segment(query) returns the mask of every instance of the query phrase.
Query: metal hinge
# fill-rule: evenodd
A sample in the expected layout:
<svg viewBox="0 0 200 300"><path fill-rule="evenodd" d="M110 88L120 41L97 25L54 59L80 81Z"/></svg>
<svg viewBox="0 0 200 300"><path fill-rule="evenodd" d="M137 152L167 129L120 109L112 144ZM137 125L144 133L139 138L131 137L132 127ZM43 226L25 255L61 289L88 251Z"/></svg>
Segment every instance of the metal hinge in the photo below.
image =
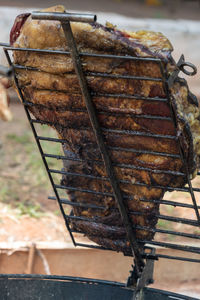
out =
<svg viewBox="0 0 200 300"><path fill-rule="evenodd" d="M178 76L179 72L181 72L181 71L185 74L189 76L193 76L197 73L197 69L195 65L191 63L185 61L185 59L184 55L181 55L181 56L177 64L176 63L176 68L173 72L169 77L167 81L168 82L168 86L169 88L171 87ZM193 69L190 71L185 68L187 67Z"/></svg>

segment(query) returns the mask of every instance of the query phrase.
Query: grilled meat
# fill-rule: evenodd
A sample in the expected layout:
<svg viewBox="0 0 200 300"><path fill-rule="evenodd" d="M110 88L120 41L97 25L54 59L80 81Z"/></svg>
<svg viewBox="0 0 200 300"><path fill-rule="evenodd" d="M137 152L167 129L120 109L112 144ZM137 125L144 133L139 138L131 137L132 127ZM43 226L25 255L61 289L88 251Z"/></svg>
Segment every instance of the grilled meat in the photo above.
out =
<svg viewBox="0 0 200 300"><path fill-rule="evenodd" d="M198 164L199 144L199 111L198 106L188 89L186 82L182 79L178 78L171 89L170 94L170 103L165 101L167 95L163 86L161 69L158 61L130 60L82 55L82 64L87 76L88 85L93 95L93 101L98 113L98 117L114 168L115 173L126 205L130 213L130 219L136 231L136 236L140 241L151 240L154 235L153 230L158 220L159 206L155 201L162 199L167 187L171 188L184 186L186 179L184 167L179 155L179 151L170 105L174 111L177 123L177 128L189 167L190 176L194 176ZM112 195L112 190L92 128L70 56L62 54L55 54L14 51L14 63L27 67L16 71L18 81L25 99L35 104L30 109L36 119L52 123L57 132L59 137L67 141L62 145L67 160L63 160L64 169L69 175L63 175L62 182L71 201L80 203L85 205L73 207L73 214L81 218L71 222L71 226L102 246L129 254L130 249L125 230L115 200ZM106 27L99 24L71 23L72 29L79 51L83 53L126 55L134 57L146 57L161 58L163 62L162 66L169 76L176 66L171 55L172 47L168 40L160 33L142 31L138 32L124 32L111 27ZM60 22L31 20L31 16L24 15L17 18L11 32L11 42L14 47L59 50L69 50ZM158 78L158 81L137 79L115 78L115 75L122 75ZM64 12L64 8L60 5L46 11L53 11ZM111 77L104 77L104 73L111 75ZM96 194L90 193L86 190L93 190ZM69 187L78 188L77 192ZM122 136L121 131L126 131Z"/></svg>

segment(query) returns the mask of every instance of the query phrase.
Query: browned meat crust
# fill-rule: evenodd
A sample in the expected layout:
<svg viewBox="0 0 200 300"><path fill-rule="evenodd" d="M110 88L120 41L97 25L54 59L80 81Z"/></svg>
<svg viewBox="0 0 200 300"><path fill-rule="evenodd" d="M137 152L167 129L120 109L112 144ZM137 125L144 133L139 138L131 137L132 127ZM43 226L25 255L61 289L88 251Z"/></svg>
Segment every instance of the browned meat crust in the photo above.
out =
<svg viewBox="0 0 200 300"><path fill-rule="evenodd" d="M136 231L136 235L139 240L151 240L154 235L154 229L158 220L159 206L152 200L161 200L167 187L183 187L186 181L186 177L172 172L183 172L184 168L180 158L168 157L158 154L148 154L144 151L153 151L171 154L179 154L179 148L176 140L170 137L176 134L169 107L166 102L153 101L154 96L163 99L167 97L162 82L127 79L105 78L100 75L103 73L161 78L160 66L155 62L150 62L102 58L83 56L82 59L84 71L87 72L87 80L89 88L95 95L93 100L97 110L99 122L102 127L106 145L110 148L110 155L125 203L130 213L130 219ZM112 191L92 129L70 57L59 54L42 54L16 51L14 55L14 63L26 66L27 70L17 70L17 78L25 98L36 105L29 109L37 119L54 123L54 127L61 138L66 140L63 147L66 158L75 158L82 161L78 162L63 161L65 171L87 176L63 176L61 185L76 187L85 191L71 191L66 188L71 201L100 206L101 209L93 208L73 207L73 215L87 218L71 222L73 228L87 235L90 239L103 246L130 255L130 249L125 230L114 198L110 195ZM171 54L172 48L170 43L162 34L149 32L128 33L96 24L88 24L72 23L72 29L80 52L107 53L145 57L163 58L169 73L175 68ZM198 161L194 148L198 153L198 130L195 130L195 135L191 136L191 129L198 127L197 120L196 106L189 103L189 93L186 83L178 79L171 91L172 104L176 114L179 132L182 136L187 159L190 164L190 173L194 174ZM26 47L42 49L48 49L67 50L67 45L59 22L32 21L30 16L23 25L17 38L14 42L14 47ZM182 112L183 101L185 110L191 110L194 119L192 124ZM99 93L120 94L125 95L120 97L115 96L109 97L97 95ZM143 115L166 117L165 120L151 119ZM152 137L151 134L169 135L165 138ZM122 135L118 132L109 132L110 129L127 131ZM63 12L63 7L57 6L54 10ZM93 190L96 194L87 193L86 189ZM137 99L131 99L126 95L137 96ZM98 77L94 76L91 72L100 73ZM140 150L139 153L130 149ZM149 100L142 98L149 96Z"/></svg>

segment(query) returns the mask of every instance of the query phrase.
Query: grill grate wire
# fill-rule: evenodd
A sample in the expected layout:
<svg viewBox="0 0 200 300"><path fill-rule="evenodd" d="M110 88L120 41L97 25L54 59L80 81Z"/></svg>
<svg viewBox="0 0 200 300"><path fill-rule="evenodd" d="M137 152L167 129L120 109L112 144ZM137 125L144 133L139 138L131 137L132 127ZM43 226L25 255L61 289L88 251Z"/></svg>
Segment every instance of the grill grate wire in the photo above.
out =
<svg viewBox="0 0 200 300"><path fill-rule="evenodd" d="M74 246L78 246L106 250L113 250L108 248L87 243L77 242L74 233L83 234L81 231L72 229L70 225L70 220L83 220L89 222L93 222L92 218L80 217L66 213L66 207L78 207L91 208L104 211L105 207L87 203L73 202L66 198L60 197L60 190L78 191L95 195L102 195L106 197L113 197L118 201L119 207L128 235L128 239L132 249L130 256L134 256L138 276L139 278L145 265L144 259L157 259L161 258L170 259L200 263L200 257L191 258L191 253L200 255L200 246L194 246L191 240L200 240L200 234L193 229L199 227L200 223L199 208L197 204L196 194L200 192L200 188L193 187L189 174L187 163L177 132L176 123L177 123L171 106L168 81L168 77L166 71L166 62L161 59L155 58L143 58L128 56L87 53L78 53L69 22L70 18L65 21L61 23L70 47L71 51L42 50L38 49L20 48L15 48L7 44L2 44L6 56L10 66L14 69L14 79L28 119L54 192L55 196L48 197L49 199L58 201L60 209ZM78 163L84 162L84 160L45 152L43 148L43 143L59 143L63 145L67 140L53 137L41 136L37 130L37 126L48 125L55 126L55 123L35 119L32 115L29 109L38 105L28 101L22 94L23 87L19 85L15 72L20 69L24 69L27 71L37 71L38 69L13 64L10 53L14 51L25 51L52 55L59 54L71 56L74 62L76 73L82 85L82 93L86 101L87 109L72 109L66 108L65 111L82 112L90 115L92 127L74 128L78 130L87 130L96 132L96 137L99 144L101 153L103 153L103 159L87 159L86 161L94 164L105 165L107 169L108 176L104 177L68 172L58 169L52 169L48 163L48 159L71 161ZM157 218L171 224L179 224L188 226L188 232L181 232L181 230L168 229L159 227L153 229L145 226L132 226L128 220L130 215L141 215L141 212L133 211L127 212L123 203L123 201L133 200L133 197L126 195L122 195L117 183L114 173L113 167L141 170L158 174L167 174L175 176L187 176L187 186L182 188L173 188L170 186L162 186L158 185L154 187L168 191L179 191L180 193L189 194L191 198L191 204L178 201L151 199L152 200L141 199L144 203L148 202L160 204L168 208L182 208L194 211L196 218L192 219L169 215L157 214ZM87 88L87 76L127 79L161 82L166 95L167 96L162 98L156 97L145 97L141 95L116 94L89 92ZM83 72L79 57L90 57L121 60L149 62L153 62L159 65L162 76L161 78L150 77L144 76L112 75L105 73ZM171 117L166 117L159 115L150 116L127 113L120 114L107 111L102 111L94 108L91 101L97 97L104 97L108 98L113 97L120 99L126 97L129 101L138 100L148 101L154 103L165 103L169 106L171 113ZM103 128L99 126L97 116L102 114L105 115L120 115L144 119L174 122L174 134L157 134L145 132ZM129 152L143 154L158 155L182 160L184 164L185 172L180 172L168 170L160 170L136 166L132 164L120 164L116 162L111 163L107 155L108 151L125 152ZM104 139L104 134L113 135L121 135L142 136L174 141L180 146L180 154L174 154L160 151L144 150L129 148L115 147L105 146ZM55 174L62 176L62 174L78 178L82 177L104 181L110 181L113 188L113 192L107 192L95 191L87 187L67 186L56 182L54 178ZM136 229L151 231L161 234L159 240L140 240L136 239L135 234ZM177 250L183 253L187 253L189 256L165 255L157 253L153 254L149 254L149 249L157 249L157 247ZM166 242L162 235L165 236L181 237L188 238L190 242L178 243ZM31 15L38 19L47 19L47 14L36 13ZM139 182L133 182L134 185L150 187L152 186ZM144 251L140 254L139 245L145 243ZM48 14L48 18L53 19L54 14ZM131 183L126 180L120 180L121 183ZM83 18L86 23L89 20ZM95 20L91 17L90 22ZM57 20L60 20L57 14Z"/></svg>

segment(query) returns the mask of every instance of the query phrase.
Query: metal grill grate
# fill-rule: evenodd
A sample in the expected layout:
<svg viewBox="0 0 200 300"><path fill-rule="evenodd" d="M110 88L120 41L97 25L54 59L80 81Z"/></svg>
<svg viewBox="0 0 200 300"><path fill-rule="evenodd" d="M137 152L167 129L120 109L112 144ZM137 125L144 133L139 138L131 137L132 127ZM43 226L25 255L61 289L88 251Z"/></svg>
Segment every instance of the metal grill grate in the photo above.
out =
<svg viewBox="0 0 200 300"><path fill-rule="evenodd" d="M46 143L56 143L65 144L67 140L54 137L45 136L40 134L40 126L44 124L54 126L55 123L34 119L30 112L30 108L39 105L28 101L24 97L16 76L14 78L37 144L55 194L56 195L48 198L58 201L62 214L74 245L105 250L111 250L111 249L91 244L78 241L75 233L80 233L80 230L74 230L70 224L71 220L75 221L80 220L92 222L92 218L76 216L65 207L78 207L91 208L99 210L105 209L105 207L89 203L84 203L74 202L60 195L62 190L75 191L96 195L102 195L106 197L113 197L117 202L128 237L132 251L130 255L134 256L135 266L134 275L136 279L140 278L143 271L148 260L156 260L160 258L179 260L200 263L200 247L198 241L200 239L199 228L200 223L199 208L196 201L200 188L193 186L190 179L186 158L179 139L176 126L176 121L170 101L169 88L181 69L191 75L195 74L196 68L192 65L184 61L183 55L177 65L177 70L168 78L166 71L166 61L156 58L144 58L103 54L85 53L78 53L71 29L70 25L70 21L92 22L96 21L96 16L85 15L50 13L32 13L32 18L36 19L53 20L57 20L61 22L68 44L70 51L64 51L46 50L22 48L14 48L9 45L1 44L4 50L10 66L16 71L20 69L31 70L36 70L38 69L13 64L10 53L14 51L27 51L52 55L59 54L72 57L75 69L86 105L87 109L66 109L75 112L83 112L88 113L93 128L85 126L80 129L94 131L98 145L102 155L103 159L87 159L86 161L92 164L105 165L107 173L107 177L103 177L85 174L79 174L75 172L67 172L58 167L57 169L52 168L49 162L51 159L59 161L72 161L77 163L81 163L85 160L66 155L66 153L51 153L50 146L48 153L43 146ZM179 200L175 201L172 196L166 193L168 198L162 200L154 199L151 200L139 199L144 202L150 202L160 204L160 207L167 207L161 210L156 216L159 220L156 228L149 228L145 226L133 226L129 220L130 215L141 215L141 212L131 211L128 212L124 204L124 200L130 200L134 198L128 195L124 195L121 191L113 169L115 167L145 171L149 171L156 174L162 174L187 177L187 186L174 188L170 186L153 185L155 187L169 192L172 191L179 192L181 196L189 195L191 202ZM120 116L120 113L115 113L96 109L93 104L93 99L98 96L121 98L125 97L131 101L136 100L148 101L152 103L166 103L169 107L171 112L171 116L167 117L159 115L147 115L129 114L129 117L173 122L174 126L174 134L155 134L146 132L104 128L100 127L97 116L101 114L108 115ZM87 76L104 77L122 79L132 79L136 80L161 82L167 97L160 98L158 97L145 97L141 95L110 94L101 92L99 93L90 92L87 86ZM144 63L153 62L159 65L162 77L158 78L143 76L112 75L107 73L83 72L81 61L81 57L90 57L121 60L128 60L141 61ZM114 135L123 136L123 135L152 137L162 140L170 140L175 141L179 144L180 154L175 154L159 151L142 150L138 149L106 146L104 138L105 133L111 136ZM112 162L109 156L109 151L126 152L156 155L177 159L181 159L184 163L185 172L153 169L149 167L141 167L131 164ZM64 175L77 178L77 184L80 177L92 179L99 181L110 181L113 192L94 191L87 186L65 186L58 181L58 177ZM153 241L136 239L135 234L136 228L157 233ZM179 251L177 255L156 253L157 248L165 248L177 250ZM190 217L180 217L179 212L183 209L187 211ZM133 185L151 187L151 185L135 181ZM184 70L185 65L192 68L192 73ZM139 245L145 243L144 251L141 253ZM120 183L131 183L126 180L120 180ZM178 207L178 213L174 214L174 212ZM78 130L77 126L70 127ZM191 252L196 255L193 258Z"/></svg>

